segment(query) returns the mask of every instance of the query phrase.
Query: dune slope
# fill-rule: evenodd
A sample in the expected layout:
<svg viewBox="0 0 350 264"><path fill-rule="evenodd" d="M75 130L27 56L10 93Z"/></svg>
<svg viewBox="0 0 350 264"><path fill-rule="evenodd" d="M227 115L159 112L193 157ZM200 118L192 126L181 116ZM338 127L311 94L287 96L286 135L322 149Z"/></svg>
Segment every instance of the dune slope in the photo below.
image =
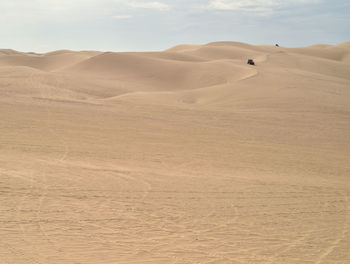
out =
<svg viewBox="0 0 350 264"><path fill-rule="evenodd" d="M349 262L350 232L350 45L346 43L334 46L322 45L294 49L274 46L257 46L234 42L217 42L204 45L180 45L161 52L120 53L64 50L43 54L32 54L0 49L0 262L22 264L109 263L318 263L344 264ZM245 64L250 57L256 61L256 67Z"/></svg>

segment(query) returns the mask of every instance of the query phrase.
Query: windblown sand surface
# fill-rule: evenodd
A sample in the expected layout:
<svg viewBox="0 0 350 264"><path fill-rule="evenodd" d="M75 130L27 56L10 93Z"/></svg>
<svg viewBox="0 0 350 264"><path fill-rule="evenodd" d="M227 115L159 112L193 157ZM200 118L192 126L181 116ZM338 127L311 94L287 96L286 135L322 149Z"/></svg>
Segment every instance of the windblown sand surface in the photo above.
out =
<svg viewBox="0 0 350 264"><path fill-rule="evenodd" d="M91 264L156 263L315 263L350 264L350 42L334 46L320 45L292 49L270 46L259 46L230 42L222 42L203 45L181 45L163 52L115 53L59 51L45 54L22 53L10 50L0 50L0 264L49 264L62 263ZM256 60L256 67L245 64L248 57Z"/></svg>

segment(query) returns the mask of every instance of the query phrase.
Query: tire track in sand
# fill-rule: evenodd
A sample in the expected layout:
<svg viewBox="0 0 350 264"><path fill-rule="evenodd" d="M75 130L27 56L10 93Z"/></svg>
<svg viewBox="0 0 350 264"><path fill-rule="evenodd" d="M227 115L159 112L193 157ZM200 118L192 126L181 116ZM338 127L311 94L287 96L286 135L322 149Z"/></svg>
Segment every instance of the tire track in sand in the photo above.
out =
<svg viewBox="0 0 350 264"><path fill-rule="evenodd" d="M342 231L338 238L334 240L331 244L318 258L315 263L315 264L319 264L324 263L327 257L328 256L338 247L341 241L345 239L346 236L349 231L349 222L348 224L349 219L350 203L348 195L345 193L344 195L343 193L344 200L346 204L346 209L344 210L346 213L342 229Z"/></svg>

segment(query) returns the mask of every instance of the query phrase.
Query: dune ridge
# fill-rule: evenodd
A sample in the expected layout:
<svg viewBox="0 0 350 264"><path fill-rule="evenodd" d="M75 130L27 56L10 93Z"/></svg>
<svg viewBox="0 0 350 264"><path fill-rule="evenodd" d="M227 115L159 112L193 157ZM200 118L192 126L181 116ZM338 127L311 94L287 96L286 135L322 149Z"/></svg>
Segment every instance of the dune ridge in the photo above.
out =
<svg viewBox="0 0 350 264"><path fill-rule="evenodd" d="M0 262L22 264L103 263L239 263L344 264L350 259L350 166L350 42L334 45L315 44L309 47L291 48L233 42L216 42L203 45L179 45L160 52L110 52L62 50L41 54L19 52L7 49L0 50ZM254 59L256 66L247 65L247 59Z"/></svg>

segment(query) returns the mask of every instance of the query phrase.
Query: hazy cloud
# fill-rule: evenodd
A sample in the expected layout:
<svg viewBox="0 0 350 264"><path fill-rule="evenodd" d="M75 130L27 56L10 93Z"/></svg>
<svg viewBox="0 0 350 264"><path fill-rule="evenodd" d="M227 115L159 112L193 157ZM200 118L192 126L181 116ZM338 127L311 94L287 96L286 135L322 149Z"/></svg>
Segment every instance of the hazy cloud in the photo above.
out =
<svg viewBox="0 0 350 264"><path fill-rule="evenodd" d="M236 11L249 11L263 14L272 13L276 9L284 7L296 5L300 5L315 4L321 2L321 0L283 0L285 1L277 0L210 0L206 8L217 10Z"/></svg>
<svg viewBox="0 0 350 264"><path fill-rule="evenodd" d="M133 17L130 15L113 15L115 16L111 16L115 19L129 19Z"/></svg>
<svg viewBox="0 0 350 264"><path fill-rule="evenodd" d="M146 2L134 1L136 2L131 2L127 3L127 7L128 6L132 8L138 8L149 9L153 9L161 11L165 11L170 9L170 6L164 3L160 2Z"/></svg>

